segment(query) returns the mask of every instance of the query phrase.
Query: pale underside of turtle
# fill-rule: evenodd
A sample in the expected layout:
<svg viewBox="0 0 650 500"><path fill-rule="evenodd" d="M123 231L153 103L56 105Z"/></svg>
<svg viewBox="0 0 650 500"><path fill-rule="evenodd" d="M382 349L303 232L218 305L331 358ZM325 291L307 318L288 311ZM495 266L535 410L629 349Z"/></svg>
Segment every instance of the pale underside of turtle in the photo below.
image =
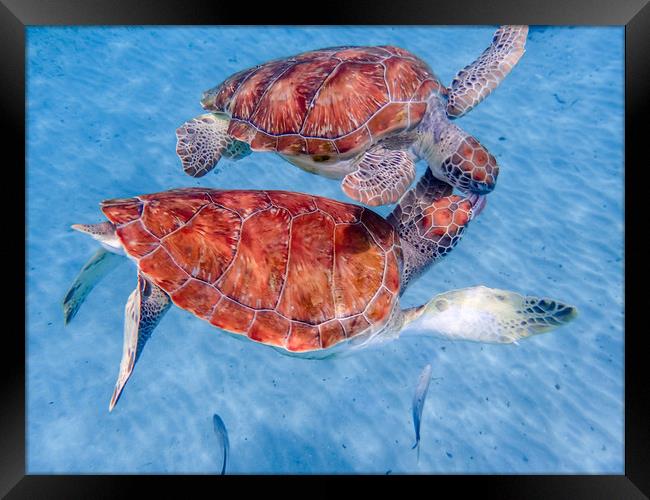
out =
<svg viewBox="0 0 650 500"><path fill-rule="evenodd" d="M70 320L97 281L121 260L120 251L138 265L138 284L126 304L123 357L110 409L114 406L149 336L172 303L223 330L287 352L316 357L328 356L344 348L364 346L396 338L405 325L427 324L426 331L450 338L495 342L509 342L565 324L574 314L573 308L559 303L481 287L442 294L423 306L402 310L398 298L410 281L455 246L477 208L470 200L451 194L451 188L428 174L402 200L388 220L365 208L316 196L280 191L226 191L192 188L103 202L101 208L108 221L100 224L72 226L98 239L105 246L87 263L64 298L65 322Z"/></svg>
<svg viewBox="0 0 650 500"><path fill-rule="evenodd" d="M201 103L208 113L187 122L177 129L177 152L187 173L193 176L202 176L212 169L222 156L236 160L254 151L276 152L290 162L308 171L333 178L342 178L342 189L351 198L371 206L395 203L411 184L415 175L415 163L419 158L426 161L435 177L467 193L486 194L494 188L498 173L497 160L474 138L449 121L465 114L494 90L523 55L528 28L524 26L503 26L498 29L491 44L478 59L460 71L448 88L443 85L426 63L407 50L391 46L363 47L340 47L317 50L274 61L241 71L205 93Z"/></svg>

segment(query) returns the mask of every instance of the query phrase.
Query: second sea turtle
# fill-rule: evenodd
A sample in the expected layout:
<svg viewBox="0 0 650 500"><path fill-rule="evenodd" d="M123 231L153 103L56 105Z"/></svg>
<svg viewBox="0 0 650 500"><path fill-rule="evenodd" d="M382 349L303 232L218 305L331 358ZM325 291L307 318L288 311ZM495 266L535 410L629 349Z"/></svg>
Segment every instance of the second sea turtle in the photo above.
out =
<svg viewBox="0 0 650 500"><path fill-rule="evenodd" d="M274 152L303 169L326 177L342 179L342 189L351 198L371 206L395 203L411 184L415 176L415 163L420 159L426 161L434 176L467 193L483 195L494 189L499 170L495 158L472 136L462 130L452 122L473 108L495 89L524 54L528 26L502 26L495 33L491 44L476 60L458 73L449 87L444 86L426 62L407 50L395 46L339 47L316 50L262 64L237 73L204 94L200 105L208 111L177 128L177 153L187 174L198 177L212 170L222 156L238 160L253 151Z"/></svg>

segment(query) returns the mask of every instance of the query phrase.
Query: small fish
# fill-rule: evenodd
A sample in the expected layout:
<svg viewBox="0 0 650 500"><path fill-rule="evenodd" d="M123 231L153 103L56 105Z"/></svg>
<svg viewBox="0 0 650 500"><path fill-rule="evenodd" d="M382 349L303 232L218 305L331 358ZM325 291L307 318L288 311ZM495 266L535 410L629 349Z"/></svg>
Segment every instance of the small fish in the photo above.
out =
<svg viewBox="0 0 650 500"><path fill-rule="evenodd" d="M422 413L424 404L431 380L432 368L429 363L422 371L419 377L413 400L413 418L415 430L416 441L412 448L413 449L417 447L417 458L419 463L419 458L420 426Z"/></svg>
<svg viewBox="0 0 650 500"><path fill-rule="evenodd" d="M223 465L221 475L224 475L225 473L229 448L229 443L228 434L224 423L220 416L214 413L213 418L213 428L216 435L223 447Z"/></svg>

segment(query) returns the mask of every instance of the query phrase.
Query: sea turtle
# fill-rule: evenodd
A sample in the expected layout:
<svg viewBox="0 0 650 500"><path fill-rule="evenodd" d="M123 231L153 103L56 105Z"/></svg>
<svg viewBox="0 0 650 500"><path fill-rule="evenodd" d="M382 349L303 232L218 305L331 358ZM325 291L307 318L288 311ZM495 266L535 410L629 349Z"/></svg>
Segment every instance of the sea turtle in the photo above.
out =
<svg viewBox="0 0 650 500"><path fill-rule="evenodd" d="M497 160L474 138L451 122L468 112L494 90L524 54L528 26L502 26L495 33L491 44L476 60L458 73L449 88L443 85L426 63L407 50L392 46L358 47L339 47L316 50L269 62L237 73L202 95L201 106L209 112L186 122L177 129L177 152L187 173L198 178L210 171L222 156L238 160L253 151L275 151L290 162L310 172L342 180L342 189L351 198L371 206L395 203L411 184L415 175L415 161L425 160L436 178L445 181L467 193L486 194L494 188L498 173Z"/></svg>
<svg viewBox="0 0 650 500"><path fill-rule="evenodd" d="M108 408L112 410L148 338L172 302L221 329L291 354L317 358L332 355L347 347L357 348L395 338L407 324L447 338L506 343L551 329L572 319L576 310L561 303L478 286L435 296L428 304L403 310L399 305L399 296L412 279L455 246L480 205L471 199L451 194L451 187L427 174L403 198L387 221L369 209L321 197L286 191L220 190L189 188L102 202L101 209L108 220L100 224L72 226L100 241L104 246L83 269L64 298L65 319L67 324L97 280L122 258L115 254L122 251L138 265L138 283L126 304L123 352L117 383Z"/></svg>

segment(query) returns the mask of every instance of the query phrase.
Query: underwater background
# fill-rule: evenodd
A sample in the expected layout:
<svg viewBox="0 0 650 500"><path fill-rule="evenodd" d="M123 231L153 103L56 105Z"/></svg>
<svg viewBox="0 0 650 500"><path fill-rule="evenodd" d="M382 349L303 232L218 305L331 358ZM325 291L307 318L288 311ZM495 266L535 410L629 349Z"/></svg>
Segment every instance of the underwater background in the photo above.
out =
<svg viewBox="0 0 650 500"><path fill-rule="evenodd" d="M126 261L95 288L73 321L64 328L61 300L79 270L99 246L93 239L69 229L71 224L102 222L99 201L189 186L303 191L349 202L336 181L309 174L270 154L253 154L237 162L221 161L217 172L196 180L184 174L175 152L175 128L201 112L200 95L236 71L270 60L317 48L344 45L398 45L425 59L445 85L488 46L496 26L446 27L27 27L27 255L26 286L27 473L220 473L223 452L212 428L212 414L220 415L229 433L230 451L226 473L624 473L623 191L624 27L531 27L524 56L495 92L456 124L478 139L498 160L501 175L483 213L471 223L460 245L408 288L400 302L406 307L421 304L437 293L478 284L557 299L579 307L579 318L560 329L510 345L487 345L411 336L346 357L321 360L293 359L265 346L234 338L173 306L152 335L113 413L107 411L121 359L124 306L136 283L135 265ZM430 362L433 377L422 416L420 459L416 456L411 404L420 371ZM375 210L386 216L392 206ZM419 162L418 178L427 166Z"/></svg>

